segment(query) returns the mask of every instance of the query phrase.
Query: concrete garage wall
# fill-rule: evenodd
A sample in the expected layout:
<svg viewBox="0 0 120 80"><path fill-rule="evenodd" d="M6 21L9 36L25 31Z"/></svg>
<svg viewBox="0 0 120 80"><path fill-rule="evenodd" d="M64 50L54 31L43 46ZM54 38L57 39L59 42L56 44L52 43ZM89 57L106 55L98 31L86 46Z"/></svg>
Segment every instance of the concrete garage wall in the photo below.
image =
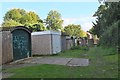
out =
<svg viewBox="0 0 120 80"><path fill-rule="evenodd" d="M63 51L67 49L66 46L66 36L61 36L61 50Z"/></svg>
<svg viewBox="0 0 120 80"><path fill-rule="evenodd" d="M31 36L32 40L32 55L46 55L51 54L51 35L33 35Z"/></svg>
<svg viewBox="0 0 120 80"><path fill-rule="evenodd" d="M0 32L0 65L2 65L2 32Z"/></svg>
<svg viewBox="0 0 120 80"><path fill-rule="evenodd" d="M31 36L32 40L32 54L35 55L48 55L55 54L61 51L61 33L59 32L48 30L48 31L34 32L33 32Z"/></svg>
<svg viewBox="0 0 120 80"><path fill-rule="evenodd" d="M73 48L73 40L71 39L67 39L66 42L66 48L67 50L71 49L72 46Z"/></svg>
<svg viewBox="0 0 120 80"><path fill-rule="evenodd" d="M12 52L13 54L12 47L12 40L11 42L12 38L11 40L12 36L12 35L10 31L2 31L2 64L7 63L13 60L13 56Z"/></svg>

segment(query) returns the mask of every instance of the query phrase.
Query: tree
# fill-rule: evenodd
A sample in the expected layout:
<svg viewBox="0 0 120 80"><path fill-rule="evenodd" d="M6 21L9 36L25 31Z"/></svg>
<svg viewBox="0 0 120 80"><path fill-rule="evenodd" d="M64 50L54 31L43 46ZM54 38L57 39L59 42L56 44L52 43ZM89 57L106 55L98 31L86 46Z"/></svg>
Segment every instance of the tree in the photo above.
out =
<svg viewBox="0 0 120 80"><path fill-rule="evenodd" d="M98 8L98 9L93 16L96 16L101 17L104 12L106 11L107 7L106 5L100 5Z"/></svg>
<svg viewBox="0 0 120 80"><path fill-rule="evenodd" d="M107 8L107 6L105 5L100 5L98 8L98 9L93 16L93 17L97 17L96 20L95 24L93 21L93 29L95 29L91 31L94 31L91 33L98 35L99 38L102 32L103 34L103 31L101 27L100 21L107 21L104 19L102 19L102 15L106 12Z"/></svg>
<svg viewBox="0 0 120 80"><path fill-rule="evenodd" d="M80 37L81 27L80 25L68 24L70 25L65 26L64 30L66 34L72 37L74 36L79 37Z"/></svg>
<svg viewBox="0 0 120 80"><path fill-rule="evenodd" d="M8 27L19 26L23 25L21 26L26 26L27 27L33 31L47 30L46 29L44 26L43 22L36 13L32 12L33 11L27 12L25 10L21 9L12 9L10 10L5 14L4 18L4 22L2 24L3 27Z"/></svg>
<svg viewBox="0 0 120 80"><path fill-rule="evenodd" d="M97 34L100 39L100 43L101 45L110 46L114 46L114 47L118 46L118 44L120 41L117 41L120 39L118 39L120 36L119 34L118 36L118 27L120 23L120 14L119 10L120 12L120 8L119 5L120 7L120 2L116 2L116 3L113 2L109 3L105 2L104 5L100 5L100 6L97 11L98 12L95 12L94 16L98 18L96 18L96 23L93 23L93 29L91 29L91 32L95 34Z"/></svg>
<svg viewBox="0 0 120 80"><path fill-rule="evenodd" d="M95 31L93 26L88 32L92 34L96 34L95 33L94 31Z"/></svg>
<svg viewBox="0 0 120 80"><path fill-rule="evenodd" d="M33 27L35 31L42 31L47 30L42 23L37 23L39 24L34 24Z"/></svg>
<svg viewBox="0 0 120 80"><path fill-rule="evenodd" d="M87 37L87 35L85 31L81 29L79 34L78 37Z"/></svg>
<svg viewBox="0 0 120 80"><path fill-rule="evenodd" d="M18 26L24 26L18 22L17 22L13 20L7 20L3 22L2 26L5 27L12 27L20 25Z"/></svg>
<svg viewBox="0 0 120 80"><path fill-rule="evenodd" d="M9 20L15 20L13 21L19 22L19 20L22 16L26 14L26 11L22 9L18 9L14 8L16 9L12 9L7 12L6 13L4 17L4 21Z"/></svg>
<svg viewBox="0 0 120 80"><path fill-rule="evenodd" d="M29 11L31 12L26 13L25 15L20 18L20 23L25 24L25 23L29 23L34 24L35 23L39 23L39 21L40 19L38 15L33 12Z"/></svg>
<svg viewBox="0 0 120 80"><path fill-rule="evenodd" d="M62 21L61 16L61 14L55 10L51 10L48 14L48 15L45 21L46 24L48 29L54 30L58 30L62 28L63 19Z"/></svg>

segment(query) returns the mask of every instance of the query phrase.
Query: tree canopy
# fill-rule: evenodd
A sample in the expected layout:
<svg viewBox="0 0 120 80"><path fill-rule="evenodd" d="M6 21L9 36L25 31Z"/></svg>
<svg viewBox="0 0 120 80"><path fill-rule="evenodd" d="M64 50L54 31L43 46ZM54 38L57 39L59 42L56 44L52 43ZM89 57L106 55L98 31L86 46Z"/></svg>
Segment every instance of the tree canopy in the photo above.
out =
<svg viewBox="0 0 120 80"><path fill-rule="evenodd" d="M62 21L61 16L61 15L58 11L54 10L51 10L48 14L48 15L45 21L46 24L48 29L54 30L58 30L62 28L63 19Z"/></svg>
<svg viewBox="0 0 120 80"><path fill-rule="evenodd" d="M66 26L65 26L64 30L66 34L72 37L74 36L79 37L85 37L86 35L86 33L82 30L80 25L70 24Z"/></svg>
<svg viewBox="0 0 120 80"><path fill-rule="evenodd" d="M7 12L6 13L4 17L4 21L8 21L6 20L10 21L8 20L13 20L17 22L19 22L21 17L26 14L26 11L22 9L18 9L14 8L16 9L12 9Z"/></svg>
<svg viewBox="0 0 120 80"><path fill-rule="evenodd" d="M118 27L120 23L120 9L119 5L120 7L120 2L115 2L117 3L113 2L109 3L110 2L105 2L104 4L99 6L98 9L93 16L97 17L96 20L96 22L93 22L93 28L89 31L95 34L97 34L100 39L100 43L101 45L114 46L118 46L118 43L120 43L120 41L118 41L119 39L117 38L120 38L120 35L118 33Z"/></svg>
<svg viewBox="0 0 120 80"><path fill-rule="evenodd" d="M33 24L36 23L40 23L38 21L40 20L39 16L33 12L29 11L31 12L26 13L25 15L20 18L20 23L24 24L27 23Z"/></svg>
<svg viewBox="0 0 120 80"><path fill-rule="evenodd" d="M44 26L43 22L40 18L36 13L31 11L29 12L27 12L23 9L18 9L14 8L16 9L12 9L7 12L6 13L4 17L4 22L2 24L3 27L8 27L19 26L23 25L21 26L26 26L27 27L33 31L39 31L41 28L41 30L45 30L45 28L43 28Z"/></svg>
<svg viewBox="0 0 120 80"><path fill-rule="evenodd" d="M18 26L22 26L24 25L20 23L13 20L7 20L5 21L1 24L5 27L11 27Z"/></svg>

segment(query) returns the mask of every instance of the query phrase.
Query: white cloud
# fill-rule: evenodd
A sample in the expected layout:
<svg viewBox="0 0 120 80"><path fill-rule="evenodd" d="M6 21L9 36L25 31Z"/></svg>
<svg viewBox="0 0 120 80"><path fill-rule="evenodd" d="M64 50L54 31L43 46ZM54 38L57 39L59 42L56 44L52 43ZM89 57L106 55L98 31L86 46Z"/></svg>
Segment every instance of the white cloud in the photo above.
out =
<svg viewBox="0 0 120 80"><path fill-rule="evenodd" d="M88 22L83 24L82 25L82 29L85 31L87 31L92 28L92 22Z"/></svg>
<svg viewBox="0 0 120 80"><path fill-rule="evenodd" d="M92 21L96 20L95 19L94 17L88 16L81 16L83 17L73 18L63 18L64 21L63 26L63 27L69 24L77 24L81 25L82 29L85 31L87 31L92 28Z"/></svg>

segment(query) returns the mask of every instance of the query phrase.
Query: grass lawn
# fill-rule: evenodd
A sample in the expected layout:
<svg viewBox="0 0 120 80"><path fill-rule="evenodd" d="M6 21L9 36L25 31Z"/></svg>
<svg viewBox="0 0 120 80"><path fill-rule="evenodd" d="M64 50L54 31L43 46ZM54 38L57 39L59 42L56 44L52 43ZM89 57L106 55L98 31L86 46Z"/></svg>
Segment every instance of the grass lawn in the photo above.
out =
<svg viewBox="0 0 120 80"><path fill-rule="evenodd" d="M51 65L45 64L33 66L19 68L13 69L9 69L5 71L8 72L14 73L14 75L10 77L13 78L117 78L118 76L118 56L117 51L113 50L115 49L109 48L98 47L95 47L91 48L87 51L83 50L79 50L73 49L75 50L69 50L62 52L60 53L62 54L54 55L54 57L71 57L84 58L88 58L90 59L90 63L89 66L83 67L73 67L58 65Z"/></svg>

